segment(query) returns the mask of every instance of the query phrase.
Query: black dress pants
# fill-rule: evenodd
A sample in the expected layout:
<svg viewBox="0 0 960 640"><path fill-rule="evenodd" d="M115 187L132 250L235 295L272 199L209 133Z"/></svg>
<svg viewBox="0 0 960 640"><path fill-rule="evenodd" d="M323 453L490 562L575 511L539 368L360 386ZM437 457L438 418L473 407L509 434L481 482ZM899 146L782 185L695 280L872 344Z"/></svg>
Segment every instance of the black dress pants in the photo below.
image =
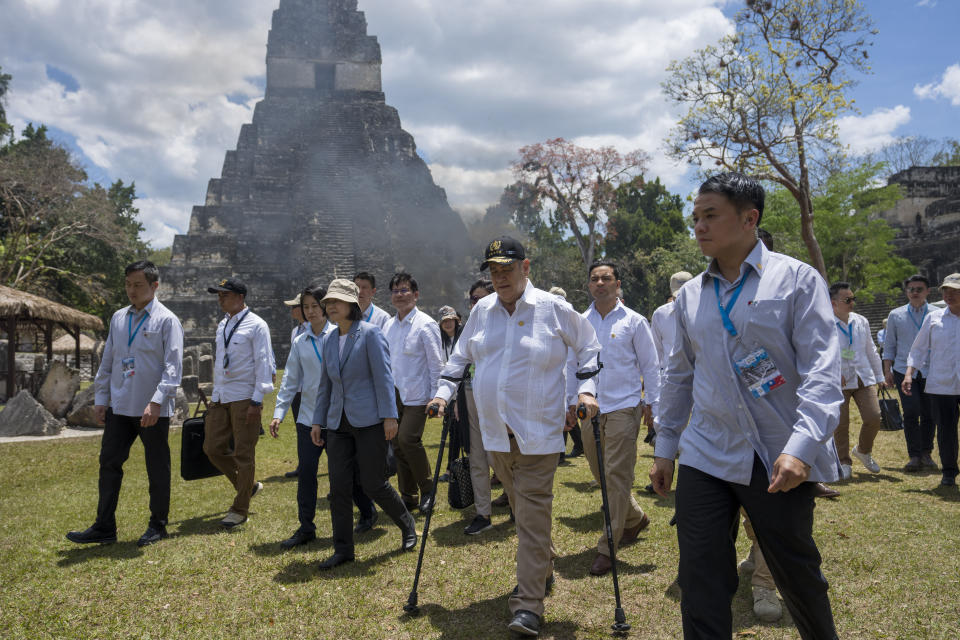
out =
<svg viewBox="0 0 960 640"><path fill-rule="evenodd" d="M937 425L937 438L943 477L956 478L960 471L958 467L958 421L960 421L960 396L952 395L926 394L931 402Z"/></svg>
<svg viewBox="0 0 960 640"><path fill-rule="evenodd" d="M151 513L149 527L164 528L167 524L170 500L171 472L170 452L168 440L169 418L162 416L154 426L146 428L140 427L140 417L118 415L107 409L104 432L101 440L99 482L99 500L94 528L107 532L117 532L115 515L123 476L123 464L128 459L131 446L138 436L143 442L149 487L149 506Z"/></svg>
<svg viewBox="0 0 960 640"><path fill-rule="evenodd" d="M737 563L734 534L740 506L744 507L755 531L760 548L803 640L832 640L837 638L827 592L828 584L820 570L821 558L812 536L814 500L813 483L807 482L788 492L768 493L769 477L763 463L755 456L750 486L746 486L724 481L687 465L679 465L676 494L677 531L679 546L679 580L684 639L730 639L732 632L731 602L738 586Z"/></svg>
<svg viewBox="0 0 960 640"><path fill-rule="evenodd" d="M406 527L413 524L413 518L404 505L399 495L388 482L386 470L386 455L387 443L382 423L367 427L357 428L350 425L344 414L337 429L327 429L326 445L331 492L331 514L334 552L354 556L352 502L355 475L359 480L363 493L370 497L399 527Z"/></svg>

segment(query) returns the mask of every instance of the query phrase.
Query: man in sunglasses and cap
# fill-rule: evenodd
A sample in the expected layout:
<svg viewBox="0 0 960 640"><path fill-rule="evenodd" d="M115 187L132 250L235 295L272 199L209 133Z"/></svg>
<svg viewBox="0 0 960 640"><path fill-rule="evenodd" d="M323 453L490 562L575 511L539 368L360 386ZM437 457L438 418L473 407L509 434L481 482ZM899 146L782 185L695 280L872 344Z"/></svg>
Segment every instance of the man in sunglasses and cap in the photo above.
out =
<svg viewBox="0 0 960 640"><path fill-rule="evenodd" d="M562 432L565 414L565 365L569 347L581 364L578 393L590 419L597 411L595 376L600 345L591 323L561 298L536 288L529 281L530 263L520 242L507 236L490 241L480 270L489 269L495 293L479 300L467 320L459 340L441 374L438 391L431 403L440 405L441 412L454 393L466 366L475 365L472 383L484 448L489 452L495 472L505 488L515 515L518 542L517 559L517 588L508 601L513 617L507 628L528 636L538 636L544 608L543 599L552 578L553 550L551 540L553 481L559 457L564 448Z"/></svg>
<svg viewBox="0 0 960 640"><path fill-rule="evenodd" d="M246 306L247 286L237 279L227 278L208 288L208 292L217 294L219 304L225 315L217 327L214 369L214 387L205 420L204 451L212 462L234 486L236 494L232 505L221 522L224 527L232 528L247 521L250 498L263 489L262 483L255 481L255 448L260 436L263 397L273 391L273 356L270 333L266 322Z"/></svg>

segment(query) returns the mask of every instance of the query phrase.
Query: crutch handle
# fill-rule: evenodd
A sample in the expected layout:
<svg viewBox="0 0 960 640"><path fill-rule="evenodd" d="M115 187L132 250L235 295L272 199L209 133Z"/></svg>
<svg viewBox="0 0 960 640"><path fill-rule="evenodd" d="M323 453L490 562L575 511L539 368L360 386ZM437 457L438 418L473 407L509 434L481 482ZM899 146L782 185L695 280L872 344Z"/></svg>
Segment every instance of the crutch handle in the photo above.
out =
<svg viewBox="0 0 960 640"><path fill-rule="evenodd" d="M583 403L579 403L576 410L577 417L581 420L585 420L587 416L587 411L586 407Z"/></svg>
<svg viewBox="0 0 960 640"><path fill-rule="evenodd" d="M426 413L428 417L433 418L438 416L440 407L438 403L434 403L427 406Z"/></svg>

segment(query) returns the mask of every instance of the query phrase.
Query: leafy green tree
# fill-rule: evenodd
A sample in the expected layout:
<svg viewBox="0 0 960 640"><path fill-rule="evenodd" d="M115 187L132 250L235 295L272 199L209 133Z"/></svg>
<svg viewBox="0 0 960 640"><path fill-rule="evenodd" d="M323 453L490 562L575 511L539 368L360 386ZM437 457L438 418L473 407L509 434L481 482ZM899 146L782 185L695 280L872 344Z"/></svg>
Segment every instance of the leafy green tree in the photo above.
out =
<svg viewBox="0 0 960 640"><path fill-rule="evenodd" d="M845 93L853 83L852 72L868 72L868 38L875 31L859 0L748 0L735 17L736 32L723 38L718 45L702 48L685 60L671 62L663 89L669 98L689 108L668 140L672 156L696 163L705 171L737 170L780 185L796 200L802 238L812 265L825 275L828 271L814 229L814 188L819 167L837 167L844 151L836 127L837 117L853 108Z"/></svg>
<svg viewBox="0 0 960 640"><path fill-rule="evenodd" d="M935 166L960 166L960 140L949 138L944 140L943 147L933 155L931 163Z"/></svg>
<svg viewBox="0 0 960 640"><path fill-rule="evenodd" d="M0 67L0 143L8 136L12 134L13 128L7 122L5 108L4 106L12 77L8 74L2 73L2 67Z"/></svg>
<svg viewBox="0 0 960 640"><path fill-rule="evenodd" d="M869 301L876 295L896 293L903 279L916 271L909 261L896 255L891 242L897 233L877 213L891 208L903 196L899 185L875 187L884 169L883 164L868 164L831 176L812 202L817 211L816 230L820 239L829 282L850 281L858 295ZM807 258L801 232L796 202L784 188L768 192L762 226L773 235L777 250L802 260Z"/></svg>

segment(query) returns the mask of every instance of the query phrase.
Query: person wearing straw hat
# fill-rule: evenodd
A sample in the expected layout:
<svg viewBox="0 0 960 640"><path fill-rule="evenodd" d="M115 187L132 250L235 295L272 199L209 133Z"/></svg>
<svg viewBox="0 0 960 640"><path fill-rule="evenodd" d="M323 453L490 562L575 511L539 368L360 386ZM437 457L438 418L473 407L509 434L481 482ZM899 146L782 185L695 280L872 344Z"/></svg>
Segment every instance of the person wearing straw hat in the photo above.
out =
<svg viewBox="0 0 960 640"><path fill-rule="evenodd" d="M319 564L319 569L328 570L354 559L352 500L355 471L363 490L393 521L401 530L401 548L405 551L413 550L417 541L415 522L399 495L388 482L386 468L387 442L396 436L398 427L394 385L387 342L378 327L363 321L355 282L335 278L321 301L329 319L337 328L324 337L320 353L325 363L321 373L310 436L317 447L326 445L331 496L331 513L334 554Z"/></svg>
<svg viewBox="0 0 960 640"><path fill-rule="evenodd" d="M960 416L960 273L954 273L945 277L940 288L946 307L929 312L924 320L909 353L906 372L902 384L902 391L909 396L913 391L913 376L921 368L927 372L925 392L929 395L937 428L937 442L940 456L942 476L940 485L944 487L955 487L958 471L958 420Z"/></svg>

